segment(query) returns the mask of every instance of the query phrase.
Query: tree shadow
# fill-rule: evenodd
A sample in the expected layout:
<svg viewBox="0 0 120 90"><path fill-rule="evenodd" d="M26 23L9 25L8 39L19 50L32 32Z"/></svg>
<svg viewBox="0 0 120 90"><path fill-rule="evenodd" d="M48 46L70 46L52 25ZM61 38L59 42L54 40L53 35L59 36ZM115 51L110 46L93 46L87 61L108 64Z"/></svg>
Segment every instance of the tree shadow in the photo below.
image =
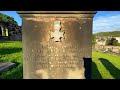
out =
<svg viewBox="0 0 120 90"><path fill-rule="evenodd" d="M22 50L22 48L4 48L0 49L0 55L9 54L19 52L23 51Z"/></svg>
<svg viewBox="0 0 120 90"><path fill-rule="evenodd" d="M102 58L99 58L99 59L106 68L115 79L120 79L120 70L117 68L110 62L106 59Z"/></svg>
<svg viewBox="0 0 120 90"><path fill-rule="evenodd" d="M0 43L14 43L14 41L19 41L20 42L19 40L2 40L0 39ZM22 41L21 41L22 42Z"/></svg>
<svg viewBox="0 0 120 90"><path fill-rule="evenodd" d="M98 70L97 66L93 61L92 64L92 79L103 79L102 76Z"/></svg>

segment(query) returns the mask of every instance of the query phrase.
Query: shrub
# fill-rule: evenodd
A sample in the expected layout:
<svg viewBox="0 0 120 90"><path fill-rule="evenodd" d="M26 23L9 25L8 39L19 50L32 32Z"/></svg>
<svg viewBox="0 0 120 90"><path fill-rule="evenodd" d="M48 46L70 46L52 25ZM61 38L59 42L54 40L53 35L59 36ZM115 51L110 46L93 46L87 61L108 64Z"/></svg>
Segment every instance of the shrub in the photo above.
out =
<svg viewBox="0 0 120 90"><path fill-rule="evenodd" d="M120 43L117 42L119 41L114 38L106 40L106 45L111 45L116 46L120 46Z"/></svg>

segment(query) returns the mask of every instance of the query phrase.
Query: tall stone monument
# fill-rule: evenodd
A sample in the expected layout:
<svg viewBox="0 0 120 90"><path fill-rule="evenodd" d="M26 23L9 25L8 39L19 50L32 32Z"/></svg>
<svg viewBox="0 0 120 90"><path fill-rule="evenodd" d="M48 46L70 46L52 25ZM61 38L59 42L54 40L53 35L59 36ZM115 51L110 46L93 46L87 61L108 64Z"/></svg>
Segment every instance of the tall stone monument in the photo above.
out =
<svg viewBox="0 0 120 90"><path fill-rule="evenodd" d="M85 79L85 73L84 62L83 58L91 58L92 50L92 33L93 17L96 12L92 11L18 11L18 13L22 18L22 26L23 54L24 58L23 59L23 71L24 79Z"/></svg>

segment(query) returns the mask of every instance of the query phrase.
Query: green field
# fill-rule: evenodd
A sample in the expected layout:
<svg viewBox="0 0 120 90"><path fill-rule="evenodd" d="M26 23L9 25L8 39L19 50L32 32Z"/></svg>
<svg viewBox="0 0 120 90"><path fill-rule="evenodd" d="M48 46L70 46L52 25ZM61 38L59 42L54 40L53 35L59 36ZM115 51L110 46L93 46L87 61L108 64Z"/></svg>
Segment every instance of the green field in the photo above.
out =
<svg viewBox="0 0 120 90"><path fill-rule="evenodd" d="M22 59L22 42L20 41L0 41L0 61L6 61L15 62L16 64L16 66L15 67L10 69L9 71L5 72L0 75L0 79L22 79L23 77L23 72L22 74L23 70L22 66L23 68Z"/></svg>
<svg viewBox="0 0 120 90"><path fill-rule="evenodd" d="M93 51L92 56L92 79L120 79L120 56L113 55L109 54L101 53ZM22 71L23 73L22 56L22 42L20 41L0 41L0 61L6 61L15 62L16 64L16 66L7 71L2 73L1 75L0 73L0 79L21 79L23 78L23 74Z"/></svg>
<svg viewBox="0 0 120 90"><path fill-rule="evenodd" d="M101 78L106 79L120 79L120 56L109 54L97 52L93 51L92 54L92 78L95 79L103 79Z"/></svg>

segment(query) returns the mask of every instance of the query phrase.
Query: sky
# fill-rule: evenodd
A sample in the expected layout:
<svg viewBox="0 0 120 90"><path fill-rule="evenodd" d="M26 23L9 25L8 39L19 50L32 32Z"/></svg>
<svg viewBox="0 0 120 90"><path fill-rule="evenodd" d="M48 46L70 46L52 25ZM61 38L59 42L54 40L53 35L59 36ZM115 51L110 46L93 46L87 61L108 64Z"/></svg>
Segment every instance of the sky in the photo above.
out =
<svg viewBox="0 0 120 90"><path fill-rule="evenodd" d="M93 33L103 32L112 31L120 31L120 11L97 11L97 12L94 17L93 20ZM14 17L14 20L17 21L19 26L22 25L22 20L20 16L15 12L17 11L0 11L1 13Z"/></svg>

